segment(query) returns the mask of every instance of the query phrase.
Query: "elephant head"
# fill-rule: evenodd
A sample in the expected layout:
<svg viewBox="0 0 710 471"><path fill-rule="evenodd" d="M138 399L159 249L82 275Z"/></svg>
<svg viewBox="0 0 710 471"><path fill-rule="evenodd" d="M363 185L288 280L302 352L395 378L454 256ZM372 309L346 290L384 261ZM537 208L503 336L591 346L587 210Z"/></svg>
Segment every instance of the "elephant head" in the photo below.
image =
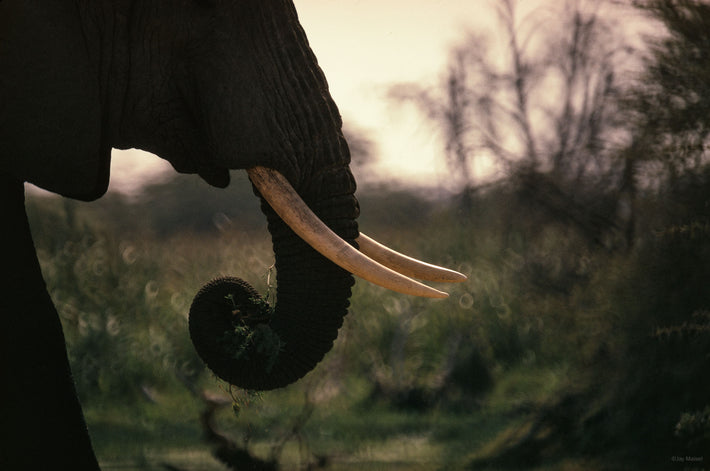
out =
<svg viewBox="0 0 710 471"><path fill-rule="evenodd" d="M248 285L235 278L212 282L200 292L193 303L190 329L196 348L208 365L228 382L251 389L270 389L290 384L311 370L331 347L347 311L354 274L403 293L437 297L446 295L411 279L462 281L463 275L402 256L360 234L356 220L359 211L341 119L290 0L4 0L0 2L0 169L7 213L18 217L4 245L23 247L10 253L6 273L13 271L13 287L33 299L28 319L41 312L54 313L46 335L62 339L55 312L44 288L22 208L21 183L27 181L54 192L85 200L97 199L107 190L111 148L141 148L167 159L178 172L197 173L210 185L227 187L230 169L246 169L264 209L273 241L277 273L277 302L273 310L265 305ZM43 343L32 352L37 363L47 364L45 357L59 358L56 368L70 378L65 353L53 354ZM57 387L71 396L71 380ZM26 390L43 390L38 385L26 384Z"/></svg>

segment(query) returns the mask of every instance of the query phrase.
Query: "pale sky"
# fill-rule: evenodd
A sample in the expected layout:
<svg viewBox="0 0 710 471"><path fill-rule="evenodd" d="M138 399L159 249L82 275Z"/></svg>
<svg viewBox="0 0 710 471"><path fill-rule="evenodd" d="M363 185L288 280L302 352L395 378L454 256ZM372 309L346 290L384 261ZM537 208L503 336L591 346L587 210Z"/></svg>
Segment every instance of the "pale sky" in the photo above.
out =
<svg viewBox="0 0 710 471"><path fill-rule="evenodd" d="M441 145L434 136L429 122L411 107L398 107L386 99L387 89L395 83L412 82L423 84L435 84L446 66L450 48L462 39L467 31L492 18L490 1L481 0L295 0L300 20L309 38L310 43L329 82L331 93L339 107L346 126L362 130L377 146L379 161L377 167L387 178L408 181L424 181L433 186L446 173L441 158Z"/></svg>

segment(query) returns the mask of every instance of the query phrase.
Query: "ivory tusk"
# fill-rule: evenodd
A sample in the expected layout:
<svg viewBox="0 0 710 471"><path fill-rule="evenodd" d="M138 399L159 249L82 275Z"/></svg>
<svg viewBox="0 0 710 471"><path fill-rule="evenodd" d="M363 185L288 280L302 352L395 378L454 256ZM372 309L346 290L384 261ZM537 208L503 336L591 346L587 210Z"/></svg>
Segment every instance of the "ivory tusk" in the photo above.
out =
<svg viewBox="0 0 710 471"><path fill-rule="evenodd" d="M277 171L265 167L257 166L247 170L249 177L257 189L283 221L298 235L316 250L334 263L353 274L373 283L400 293L424 297L445 298L448 294L425 285L398 273L369 258L342 239L323 223L307 206L285 178Z"/></svg>
<svg viewBox="0 0 710 471"><path fill-rule="evenodd" d="M397 252L379 243L361 232L359 237L356 240L362 253L366 255L370 258L395 271L406 276L423 280L438 282L463 282L468 278L463 274L449 269L426 263Z"/></svg>

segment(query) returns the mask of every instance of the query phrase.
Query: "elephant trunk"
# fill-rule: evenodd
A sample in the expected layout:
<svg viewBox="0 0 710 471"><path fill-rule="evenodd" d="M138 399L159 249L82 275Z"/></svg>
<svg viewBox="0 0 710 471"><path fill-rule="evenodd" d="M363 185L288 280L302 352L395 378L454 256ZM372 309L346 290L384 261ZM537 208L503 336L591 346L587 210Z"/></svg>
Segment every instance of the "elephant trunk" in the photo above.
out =
<svg viewBox="0 0 710 471"><path fill-rule="evenodd" d="M277 274L277 302L273 310L251 287L241 280L234 278L216 280L204 287L193 302L190 317L190 332L197 351L213 372L225 381L246 389L269 390L285 386L297 380L313 369L332 347L349 305L353 276L324 257L300 238L276 214L266 201L262 200L262 209L267 217L274 248ZM310 207L326 225L342 238L353 245L358 233L356 218L359 212L358 204L354 196L355 182L346 166L321 173L313 188L319 188L317 200L311 199Z"/></svg>
<svg viewBox="0 0 710 471"><path fill-rule="evenodd" d="M249 43L255 57L261 60L248 79L265 90L248 109L249 120L241 119L233 108L217 108L207 129L217 130L216 154L223 159L218 166L233 168L228 160L237 150L259 158L239 163L248 171L254 187L262 198L262 209L267 217L275 253L277 276L277 303L273 310L247 283L235 278L216 280L198 292L190 312L190 332L196 350L211 370L227 382L248 389L268 390L288 385L311 371L332 347L347 310L355 275L402 293L433 297L446 297L444 293L407 278L402 272L423 279L442 281L463 281L463 275L413 260L360 236L356 220L360 210L355 196L355 181L349 169L350 154L342 132L342 122L323 75L300 27L292 3L275 0L284 15L268 16L270 2L240 2L240 14L255 19L250 25L264 29L249 37L266 38L265 42ZM224 106L227 100L208 100ZM229 128L235 121L244 127ZM259 133L268 128L267 136Z"/></svg>
<svg viewBox="0 0 710 471"><path fill-rule="evenodd" d="M197 296L191 308L190 329L195 348L212 371L229 383L248 389L268 390L288 385L311 371L332 347L349 305L353 276L313 249L283 221L266 200L262 199L262 210L266 214L274 248L277 274L277 302L273 309L242 281L234 278L218 280L206 286ZM296 11L291 3L278 0L280 15L271 15L272 6L269 2L245 2L239 13L255 20L249 26L261 29L251 37L266 38L261 42L248 42L259 66L253 69L257 75L252 79L265 91L250 110L250 120L235 119L245 129L253 130L252 121L263 123L258 129L270 129L268 136L260 140L256 131L250 133L249 146L258 141L259 146L251 148L242 141L230 141L230 128L218 134L227 138L214 141L227 147L216 153L225 157L224 167L230 167L229 157L235 150L265 157L257 164L279 170L297 191L300 197L322 222L349 244L356 246L358 205L354 195L355 181L349 169L350 154L341 130L342 123L336 106L329 94L326 82L297 19ZM219 110L211 127L229 125L222 118L234 110Z"/></svg>
<svg viewBox="0 0 710 471"><path fill-rule="evenodd" d="M300 238L279 218L275 215L267 204L262 204L268 219L273 240L277 273L277 302L272 325L275 332L280 334L285 346L281 353L282 361L277 363L273 369L275 383L272 387L278 387L296 380L312 369L331 348L348 309L351 290L354 280L352 275L325 258ZM324 188L330 189L330 195L310 205L314 212L339 236L352 244L358 233L356 218L359 212L359 207L354 197L354 180L347 169L342 169L323 182Z"/></svg>

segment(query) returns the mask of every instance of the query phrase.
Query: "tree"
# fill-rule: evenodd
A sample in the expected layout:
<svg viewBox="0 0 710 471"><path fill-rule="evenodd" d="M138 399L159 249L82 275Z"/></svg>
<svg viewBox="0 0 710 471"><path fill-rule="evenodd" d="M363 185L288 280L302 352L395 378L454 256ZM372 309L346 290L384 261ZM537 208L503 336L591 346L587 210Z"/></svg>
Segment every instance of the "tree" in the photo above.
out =
<svg viewBox="0 0 710 471"><path fill-rule="evenodd" d="M641 82L643 86L637 88L629 98L627 105L635 114L635 141L644 141L645 156L644 161L656 163L661 178L673 185L683 174L696 172L708 163L708 141L710 134L710 4L695 0L651 0L638 2L637 6L654 20L661 23L667 32L664 36L647 39L652 46L646 60L645 72Z"/></svg>
<svg viewBox="0 0 710 471"><path fill-rule="evenodd" d="M622 136L618 99L622 87L616 77L621 61L631 52L614 33L609 22L600 16L598 3L566 3L561 16L548 9L536 10L519 19L518 8L523 3L512 0L499 0L496 4L498 23L504 44L501 49L494 47L493 38L472 34L452 51L447 71L440 85L433 90L410 84L401 84L392 88L391 95L397 101L415 103L443 133L447 163L462 190L464 207L470 206L473 192L492 175L498 178L502 176L555 215L577 227L592 239L598 238L599 232L611 224L610 217L616 208L601 210L600 195L618 190L623 172L623 161L617 158Z"/></svg>
<svg viewBox="0 0 710 471"><path fill-rule="evenodd" d="M537 411L523 433L491 460L500 463L527 463L544 458L552 449L599 459L625 469L667 469L669 458L676 454L700 460L710 447L710 405L708 401L710 356L710 295L707 288L710 277L710 175L707 146L710 129L710 4L693 0L652 0L637 3L639 8L665 27L662 35L647 38L651 45L645 60L643 73L619 104L629 122L622 129L631 134L628 145L618 150L623 166L621 187L637 200L645 225L633 251L614 257L614 263L604 264L596 280L592 281L576 304L575 315L582 318L591 313L594 327L604 334L588 345L593 346L583 363L589 368L573 390L549 406Z"/></svg>

